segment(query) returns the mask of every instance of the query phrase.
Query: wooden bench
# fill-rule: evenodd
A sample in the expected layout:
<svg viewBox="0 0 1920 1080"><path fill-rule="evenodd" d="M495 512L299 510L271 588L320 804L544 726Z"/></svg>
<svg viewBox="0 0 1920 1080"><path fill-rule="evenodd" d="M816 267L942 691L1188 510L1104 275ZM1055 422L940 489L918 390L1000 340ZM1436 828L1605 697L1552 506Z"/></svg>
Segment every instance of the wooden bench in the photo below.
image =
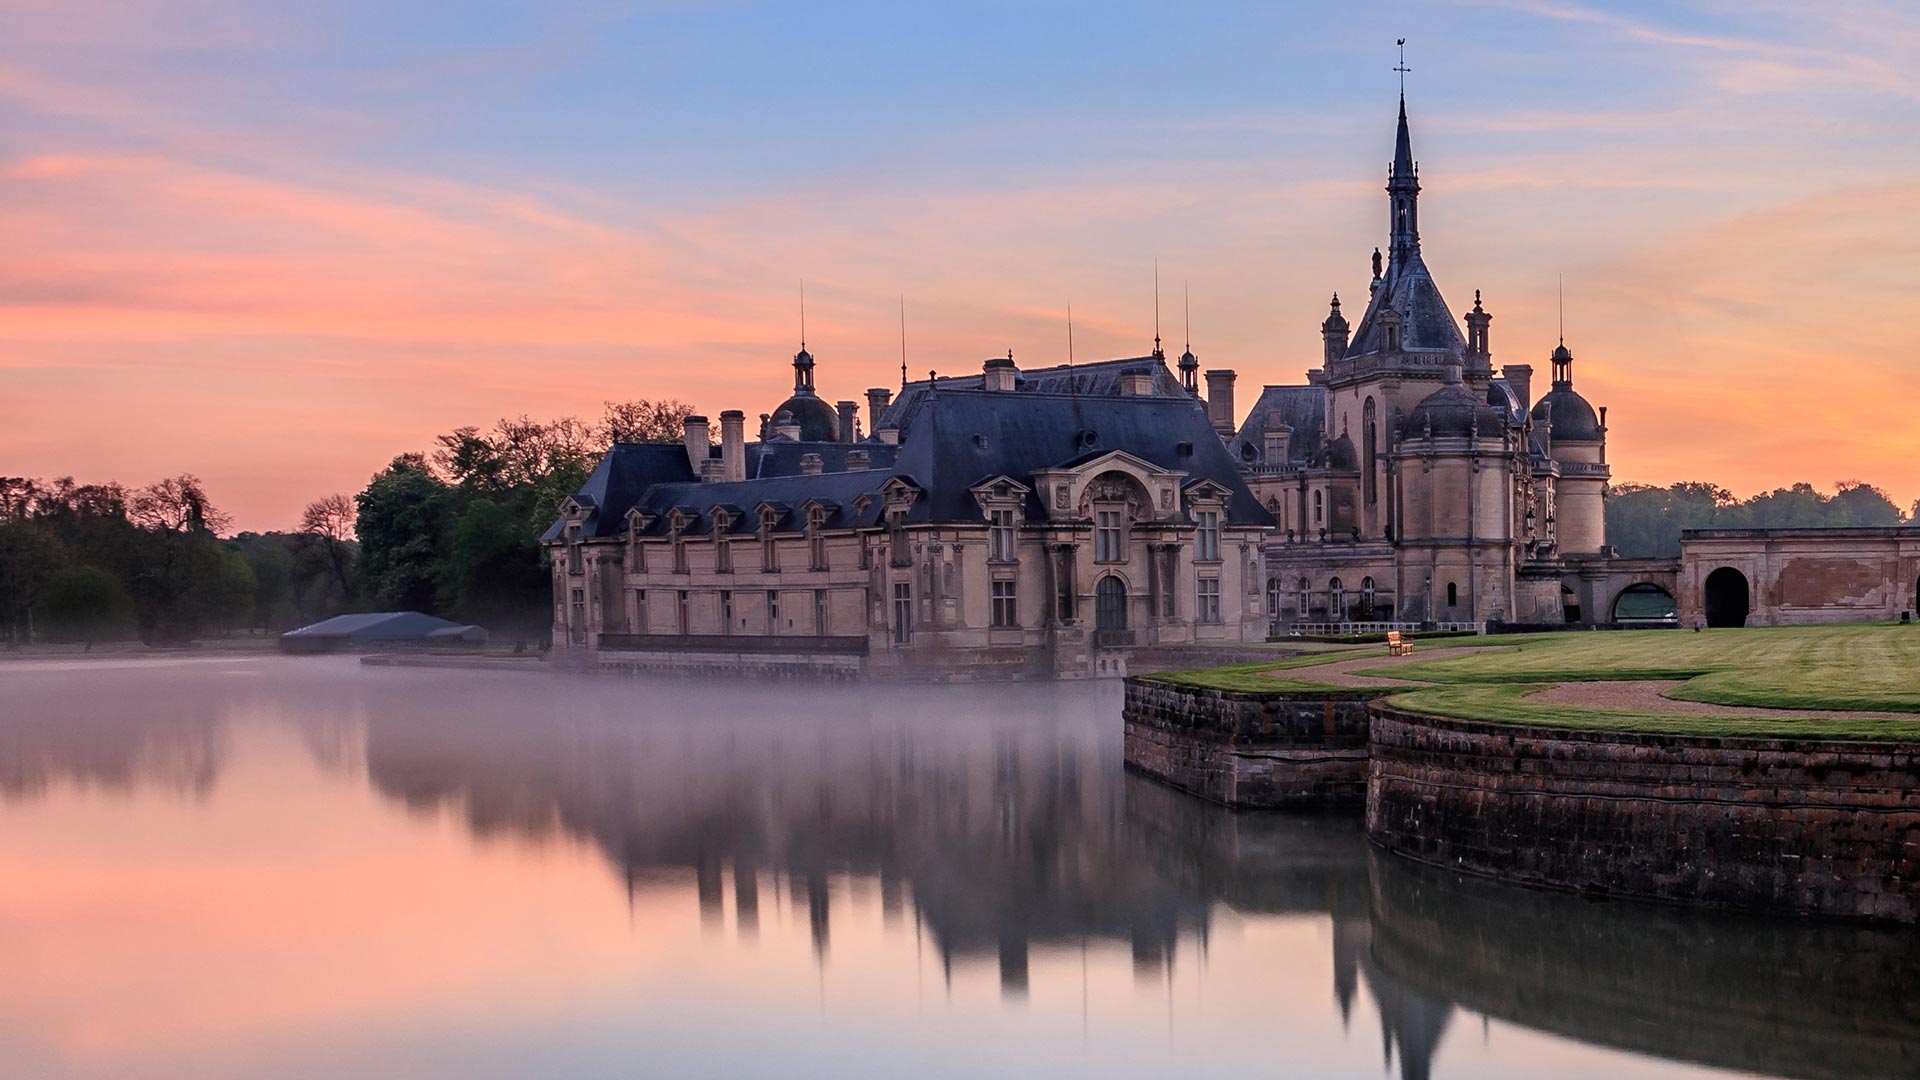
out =
<svg viewBox="0 0 1920 1080"><path fill-rule="evenodd" d="M1400 631L1395 630L1387 632L1387 645L1390 656L1403 656L1412 654L1414 647L1411 641L1403 639Z"/></svg>

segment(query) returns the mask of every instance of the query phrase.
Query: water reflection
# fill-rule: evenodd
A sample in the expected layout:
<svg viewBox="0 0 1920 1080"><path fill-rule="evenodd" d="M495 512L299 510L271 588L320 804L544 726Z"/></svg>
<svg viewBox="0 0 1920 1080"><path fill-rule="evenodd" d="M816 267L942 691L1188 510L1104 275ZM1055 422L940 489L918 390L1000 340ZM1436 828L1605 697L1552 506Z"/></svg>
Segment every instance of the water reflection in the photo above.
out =
<svg viewBox="0 0 1920 1080"><path fill-rule="evenodd" d="M1233 815L1122 772L1112 686L854 690L360 669L327 661L85 668L83 683L55 670L0 669L0 754L1 828L41 803L89 823L62 795L135 793L284 822L271 850L297 878L289 836L310 819L315 843L360 845L386 882L422 887L381 845L455 876L417 904L358 894L391 949L436 916L491 950L565 957L534 941L577 918L581 948L618 954L615 970L637 971L571 893L537 923L467 919L447 905L496 903L504 890L552 888L567 851L597 851L604 879L643 920L679 906L700 930L676 955L722 972L730 1025L772 1024L802 991L741 963L740 956L776 952L797 933L815 971L853 970L870 979L888 951L923 947L948 994L959 971L991 971L1006 1011L969 1019L965 1040L1010 1039L1018 1012L1042 1004L1078 952L1082 1017L1108 988L1089 977L1088 951L1121 950L1141 992L1166 993L1171 1044L1176 968L1210 997L1201 1011L1253 1029L1317 995L1405 1080L1449 1073L1527 1075L1571 1060L1598 1076L1601 1066L1578 1043L1726 1070L1811 1078L1920 1074L1920 947L1909 933L1827 923L1767 920L1513 889L1414 865L1370 850L1354 817ZM418 832L451 821L482 844L552 856L480 875L392 833L392 821ZM1353 1071L1330 1052L1348 1036L1304 1020L1289 1028L1286 1048L1234 1048L1226 1065L1256 1068L1311 1061L1316 1075ZM934 1071L936 1029L890 1014L875 1021L902 1040L870 1072ZM1488 1019L1576 1043L1487 1049ZM302 954L280 975L338 977L340 996L356 994L353 978ZM273 738L297 747L322 780L290 781ZM439 965L468 986L481 977L450 953L409 956L411 967ZM228 827L205 824L235 862L260 860ZM838 1072L831 1053L812 1045L819 1058L786 1063L801 1074ZM660 972L647 991L671 1000L687 980ZM1030 1032L1018 1051L1037 1063L1055 1048ZM673 1073L721 1075L721 1066L687 1057ZM1318 938L1268 934L1304 921L1321 928ZM355 808L371 789L388 825ZM317 885L316 907L343 902ZM1649 1076L1684 1072L1647 1062ZM133 873L105 864L103 881ZM341 923L342 941L366 930Z"/></svg>

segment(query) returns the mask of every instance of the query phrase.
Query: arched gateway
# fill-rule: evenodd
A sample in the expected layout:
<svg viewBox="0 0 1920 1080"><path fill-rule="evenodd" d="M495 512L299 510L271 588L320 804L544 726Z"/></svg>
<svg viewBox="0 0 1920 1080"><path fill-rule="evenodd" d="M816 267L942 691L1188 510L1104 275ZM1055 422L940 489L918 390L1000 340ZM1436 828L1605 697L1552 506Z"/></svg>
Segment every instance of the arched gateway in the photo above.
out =
<svg viewBox="0 0 1920 1080"><path fill-rule="evenodd" d="M1704 609L1708 627L1745 627L1750 608L1749 582L1741 572L1731 567L1722 566L1709 574L1704 583Z"/></svg>

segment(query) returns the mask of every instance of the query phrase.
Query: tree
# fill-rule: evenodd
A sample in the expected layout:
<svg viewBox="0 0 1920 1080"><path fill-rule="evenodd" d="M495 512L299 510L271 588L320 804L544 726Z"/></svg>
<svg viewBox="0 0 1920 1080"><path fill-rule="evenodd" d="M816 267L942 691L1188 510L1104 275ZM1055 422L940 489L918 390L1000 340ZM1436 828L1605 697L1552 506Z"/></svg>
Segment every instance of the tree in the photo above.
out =
<svg viewBox="0 0 1920 1080"><path fill-rule="evenodd" d="M29 521L0 521L0 624L5 625L9 647L17 646L29 630L31 614L53 577L66 561L65 553L58 541L42 525Z"/></svg>
<svg viewBox="0 0 1920 1080"><path fill-rule="evenodd" d="M357 512L354 502L343 494L334 494L309 504L302 515L300 526L301 544L312 551L320 564L327 572L343 606L349 603L355 594L353 541Z"/></svg>
<svg viewBox="0 0 1920 1080"><path fill-rule="evenodd" d="M648 400L640 399L628 402L605 402L600 434L605 443L629 442L644 443L677 443L683 441L685 418L694 412L691 406L675 399Z"/></svg>
<svg viewBox="0 0 1920 1080"><path fill-rule="evenodd" d="M199 533L216 534L230 527L230 518L213 507L198 479L189 473L166 479L134 492L127 508L129 518L138 526L152 531L178 534Z"/></svg>
<svg viewBox="0 0 1920 1080"><path fill-rule="evenodd" d="M452 610L464 621L501 625L543 610L550 597L550 585L537 544L511 512L489 498L475 499L458 518L440 573L441 596L449 597Z"/></svg>
<svg viewBox="0 0 1920 1080"><path fill-rule="evenodd" d="M356 529L360 539L363 568L369 592L383 604L399 609L433 612L436 608L436 568L446 539L452 502L449 487L431 472L422 454L403 454L370 480L368 487L356 496Z"/></svg>
<svg viewBox="0 0 1920 1080"><path fill-rule="evenodd" d="M185 473L133 491L127 499L127 518L139 529L133 569L126 582L144 640L151 644L174 644L191 640L206 622L226 623L243 615L246 608L234 611L242 593L251 605L251 573L245 574L245 588L214 534L231 521L212 505L198 479Z"/></svg>
<svg viewBox="0 0 1920 1080"><path fill-rule="evenodd" d="M115 576L97 566L75 566L65 568L54 574L47 584L41 605L47 630L62 637L85 642L89 649L96 640L111 633L131 612L131 601Z"/></svg>
<svg viewBox="0 0 1920 1080"><path fill-rule="evenodd" d="M1838 481L1832 504L1845 519L1844 524L1866 526L1887 526L1901 524L1901 515L1897 506L1885 492L1872 485L1856 480Z"/></svg>

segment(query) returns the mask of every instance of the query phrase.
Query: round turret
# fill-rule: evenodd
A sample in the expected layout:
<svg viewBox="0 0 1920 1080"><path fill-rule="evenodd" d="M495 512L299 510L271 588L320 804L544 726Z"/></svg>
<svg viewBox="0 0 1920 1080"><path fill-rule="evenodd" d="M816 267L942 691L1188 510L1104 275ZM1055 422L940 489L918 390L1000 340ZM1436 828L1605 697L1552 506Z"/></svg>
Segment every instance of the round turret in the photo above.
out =
<svg viewBox="0 0 1920 1080"><path fill-rule="evenodd" d="M1504 416L1483 398L1464 386L1458 366L1449 366L1446 384L1425 398L1408 413L1401 430L1401 439L1458 438L1476 435L1483 438L1499 437L1505 426Z"/></svg>

